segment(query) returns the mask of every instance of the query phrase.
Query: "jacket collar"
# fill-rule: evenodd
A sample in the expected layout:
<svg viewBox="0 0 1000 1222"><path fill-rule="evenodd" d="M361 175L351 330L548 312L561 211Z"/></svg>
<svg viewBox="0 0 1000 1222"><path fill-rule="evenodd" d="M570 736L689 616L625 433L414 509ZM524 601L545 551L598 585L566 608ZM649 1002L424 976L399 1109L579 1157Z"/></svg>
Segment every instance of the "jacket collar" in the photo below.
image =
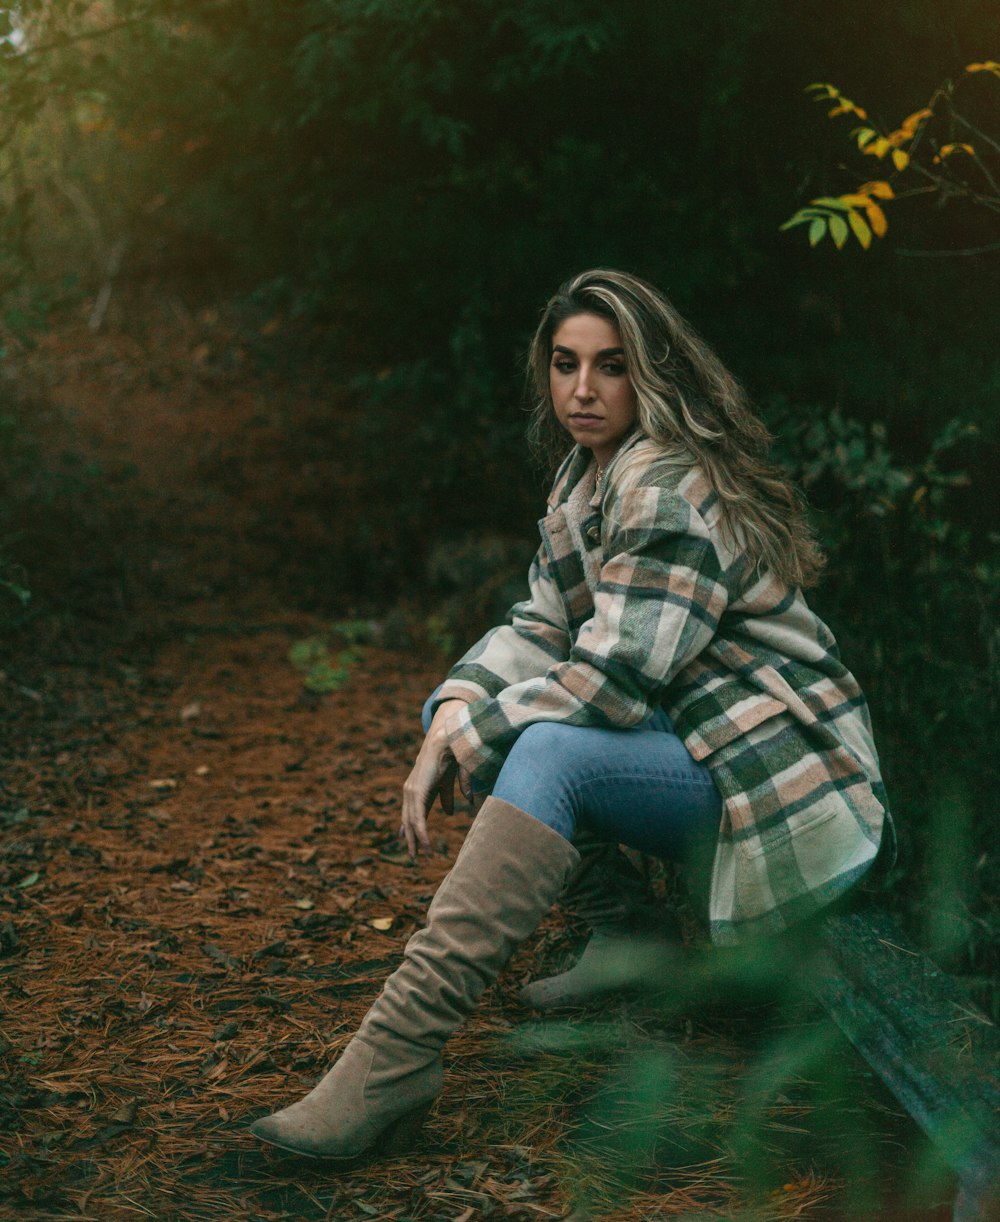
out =
<svg viewBox="0 0 1000 1222"><path fill-rule="evenodd" d="M576 485L595 461L591 449L578 445L574 445L560 466L555 477L549 503L551 510L565 504ZM636 428L625 437L605 469L601 492L601 502L611 485L611 475L622 458L639 442L645 439L645 435L640 428Z"/></svg>

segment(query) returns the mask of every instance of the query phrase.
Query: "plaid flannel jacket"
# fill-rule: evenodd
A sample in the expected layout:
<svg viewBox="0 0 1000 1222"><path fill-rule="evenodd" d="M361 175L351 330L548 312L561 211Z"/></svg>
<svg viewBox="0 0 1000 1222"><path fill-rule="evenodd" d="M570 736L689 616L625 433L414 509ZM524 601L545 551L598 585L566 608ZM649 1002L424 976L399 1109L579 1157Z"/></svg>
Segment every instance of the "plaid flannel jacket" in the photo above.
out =
<svg viewBox="0 0 1000 1222"><path fill-rule="evenodd" d="M616 479L628 455L643 438L634 433L608 466L602 495L595 494L594 464L589 451L576 447L561 466L540 528L542 543L529 572L530 595L451 669L436 702L458 697L467 703L451 721L450 740L457 759L478 781L492 781L519 732L539 721L620 728L636 726L662 705L691 755L707 764L724 801L712 876L708 915L716 944L738 943L749 934L777 932L838 897L873 865L883 834L893 839L866 702L854 676L842 665L832 633L808 607L800 590L748 573L747 560L720 529L717 499L697 467L681 475L652 463L636 478Z"/></svg>

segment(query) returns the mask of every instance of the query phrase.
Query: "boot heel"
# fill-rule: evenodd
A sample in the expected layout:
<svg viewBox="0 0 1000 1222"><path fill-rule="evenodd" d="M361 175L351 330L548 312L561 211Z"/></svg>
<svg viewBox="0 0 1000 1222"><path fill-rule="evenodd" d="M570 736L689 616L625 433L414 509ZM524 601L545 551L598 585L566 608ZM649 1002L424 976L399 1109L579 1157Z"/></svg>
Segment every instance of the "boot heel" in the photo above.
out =
<svg viewBox="0 0 1000 1222"><path fill-rule="evenodd" d="M431 1109L432 1103L426 1103L418 1106L395 1121L383 1131L374 1145L379 1156L396 1156L406 1153L418 1142L423 1125Z"/></svg>

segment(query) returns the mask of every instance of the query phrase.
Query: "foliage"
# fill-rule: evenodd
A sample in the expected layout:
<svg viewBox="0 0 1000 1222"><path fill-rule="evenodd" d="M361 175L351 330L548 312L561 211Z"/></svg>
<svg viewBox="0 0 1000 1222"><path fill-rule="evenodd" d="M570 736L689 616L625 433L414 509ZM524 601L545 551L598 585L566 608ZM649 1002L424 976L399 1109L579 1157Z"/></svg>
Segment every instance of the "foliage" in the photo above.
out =
<svg viewBox="0 0 1000 1222"><path fill-rule="evenodd" d="M353 667L363 659L365 651L363 646L371 640L373 626L367 621L342 621L331 625L328 633L311 636L293 644L289 651L289 660L294 668L302 674L304 689L316 695L340 690L348 683ZM347 646L334 652L331 646L334 639Z"/></svg>
<svg viewBox="0 0 1000 1222"><path fill-rule="evenodd" d="M955 198L967 201L993 214L1000 212L1000 143L956 107L956 93L967 85L970 78L985 74L1000 77L1000 63L990 61L969 63L957 84L949 80L938 86L927 105L908 115L895 130L881 131L870 124L868 112L843 95L835 85L818 82L806 87L816 101L834 103L827 113L831 118L847 114L861 121L849 134L862 155L890 161L898 183L884 180L868 182L847 194L814 198L780 227L783 231L807 223L810 246L816 246L828 233L837 249L843 248L852 232L864 250L870 247L873 236L884 237L888 227L884 212L876 200L890 201L921 195L934 195L942 205ZM1000 250L1000 243L985 249Z"/></svg>
<svg viewBox="0 0 1000 1222"><path fill-rule="evenodd" d="M514 1052L580 1063L596 1060L608 1069L600 1090L587 1100L564 1144L567 1179L577 1185L578 1212L602 1217L626 1208L631 1194L643 1183L669 1182L684 1170L713 1167L741 1187L734 1217L769 1219L784 1216L780 1207L810 1170L820 1167L843 1183L845 1217L880 1217L888 1196L874 1145L883 1119L872 1108L871 1082L833 1024L817 1019L807 1008L808 981L824 968L808 936L796 941L771 940L735 950L678 951L676 969L642 989L638 1022L556 1020L521 1026L505 1040ZM948 1173L938 1152L928 1147L915 1150L915 1182L905 1185L904 1213L946 1191ZM738 1059L718 1037L721 1028L737 1036L745 1056ZM566 1085L552 1072L552 1105ZM618 1170L609 1182L608 1165Z"/></svg>
<svg viewBox="0 0 1000 1222"><path fill-rule="evenodd" d="M771 405L783 460L810 494L820 534L830 556L830 572L813 598L828 621L836 625L843 652L871 698L892 802L901 832L903 855L895 880L942 961L971 978L981 1004L1000 1014L1000 990L988 984L1000 932L991 902L983 905L976 891L995 896L1000 877L990 796L1000 785L996 756L985 748L984 728L1000 708L1000 536L989 521L975 525L960 505L973 491L965 463L974 454L978 431L956 419L940 430L919 457L906 460L881 424L865 425L838 412L793 413L786 402Z"/></svg>

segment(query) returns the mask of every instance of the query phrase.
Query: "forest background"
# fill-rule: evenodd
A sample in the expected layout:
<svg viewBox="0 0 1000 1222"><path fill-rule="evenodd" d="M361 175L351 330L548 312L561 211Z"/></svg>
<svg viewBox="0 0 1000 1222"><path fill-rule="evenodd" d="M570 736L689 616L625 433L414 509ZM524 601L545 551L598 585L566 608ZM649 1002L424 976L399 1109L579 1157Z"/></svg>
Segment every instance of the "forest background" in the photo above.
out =
<svg viewBox="0 0 1000 1222"><path fill-rule="evenodd" d="M7 375L0 390L2 621L14 655L52 638L53 617L78 635L110 613L88 598L88 547L75 507L122 473L42 462L17 364L67 316L146 335L168 305L203 320L223 315L240 336L219 360L316 392L314 415L275 442L323 477L301 482L329 529L299 533L294 487L283 519L263 512L251 529L281 539L287 603L331 618L396 616L398 630L450 657L517 598L546 481L525 451L521 358L541 304L563 277L593 264L627 268L662 286L744 382L776 436L776 453L805 487L830 566L813 599L869 695L903 846L889 900L942 963L966 979L979 1003L1000 1015L1000 855L998 851L998 451L1000 232L986 160L908 195L899 163L868 157L848 135L854 115L831 116L804 91L813 82L834 82L889 133L942 87L984 140L944 116L923 142L927 166L948 140L998 151L999 73L966 71L1000 53L1000 27L992 1L731 0L724 4L518 0L105 0L27 0L3 9L0 51L0 276ZM835 199L868 178L891 183L887 232L869 242L808 244L806 228L779 228L809 198ZM117 616L130 616L127 581Z"/></svg>

